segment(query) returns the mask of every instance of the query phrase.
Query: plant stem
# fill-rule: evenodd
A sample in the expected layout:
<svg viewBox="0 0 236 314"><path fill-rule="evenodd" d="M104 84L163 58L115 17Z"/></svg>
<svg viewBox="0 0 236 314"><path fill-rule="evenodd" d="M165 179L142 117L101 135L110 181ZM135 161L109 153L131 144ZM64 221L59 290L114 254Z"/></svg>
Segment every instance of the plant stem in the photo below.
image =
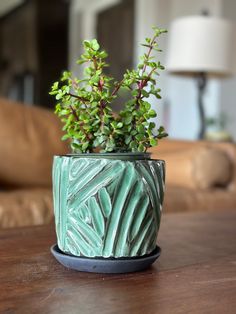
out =
<svg viewBox="0 0 236 314"><path fill-rule="evenodd" d="M119 90L122 85L122 84L124 80L124 79L120 81L115 88L111 94L111 96L117 95L116 94Z"/></svg>
<svg viewBox="0 0 236 314"><path fill-rule="evenodd" d="M119 90L122 85L122 84L124 80L123 78L116 86L113 91L112 90L111 96L115 96ZM107 103L108 102L103 102L103 107L105 107Z"/></svg>
<svg viewBox="0 0 236 314"><path fill-rule="evenodd" d="M93 57L92 61L93 59L93 62L95 71L97 71L98 70L97 61L96 57Z"/></svg>
<svg viewBox="0 0 236 314"><path fill-rule="evenodd" d="M155 41L156 37L157 36L154 36L150 44L149 49L147 55L147 61L149 59L151 52L153 49L153 45ZM147 65L145 63L142 70L142 75L145 73Z"/></svg>
<svg viewBox="0 0 236 314"><path fill-rule="evenodd" d="M68 93L66 94L72 97L76 98L82 102L88 102L88 100L87 99L76 95L71 93Z"/></svg>
<svg viewBox="0 0 236 314"><path fill-rule="evenodd" d="M68 106L70 107L72 113L77 121L79 121L79 118L75 110L72 106L73 105Z"/></svg>
<svg viewBox="0 0 236 314"><path fill-rule="evenodd" d="M141 94L142 90L146 85L152 74L156 69L157 68L153 68L151 72L148 75L146 79L143 79L136 84L138 84L138 88L139 92L137 96L136 97L137 103L136 101L136 106L140 106L138 104L138 102L141 98ZM148 61L150 57L152 51L154 47L154 43L157 36L154 36L149 46L149 51L148 49L146 60ZM143 76L146 70L147 65L148 64L144 63L141 73L141 76ZM138 109L138 107L135 108Z"/></svg>

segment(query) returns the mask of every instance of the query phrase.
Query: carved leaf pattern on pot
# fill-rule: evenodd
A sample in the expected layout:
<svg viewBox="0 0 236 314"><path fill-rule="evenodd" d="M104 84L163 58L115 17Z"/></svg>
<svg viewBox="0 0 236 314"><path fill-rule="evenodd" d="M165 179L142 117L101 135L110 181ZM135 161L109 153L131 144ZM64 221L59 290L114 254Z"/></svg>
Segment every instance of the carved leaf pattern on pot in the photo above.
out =
<svg viewBox="0 0 236 314"><path fill-rule="evenodd" d="M82 158L63 156L59 156L54 159L53 177L54 185L54 205L56 220L56 228L59 248L63 251L78 256L96 257L94 256L113 257L135 256L148 254L155 248L157 233L160 222L164 189L164 163L160 161L144 160L129 161L102 159Z"/></svg>

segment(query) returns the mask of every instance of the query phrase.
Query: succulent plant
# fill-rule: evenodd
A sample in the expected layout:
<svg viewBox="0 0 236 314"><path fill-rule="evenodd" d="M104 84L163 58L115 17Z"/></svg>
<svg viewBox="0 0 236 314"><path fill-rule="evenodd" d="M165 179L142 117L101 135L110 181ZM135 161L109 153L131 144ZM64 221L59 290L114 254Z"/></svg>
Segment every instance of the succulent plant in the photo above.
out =
<svg viewBox="0 0 236 314"><path fill-rule="evenodd" d="M157 79L160 70L164 70L164 66L160 62L156 62L152 51L160 51L156 38L167 31L153 26L154 34L152 38L146 38L142 45L148 49L140 58L140 62L135 70L127 70L122 80L118 82L104 73L104 68L108 66L106 62L107 54L100 46L96 39L90 41L86 40L83 43L84 51L77 63L86 65L83 78L79 79L73 76L71 72L65 71L59 81L54 83L52 86L50 94L54 96L57 102L55 112L61 119L64 125L62 130L66 133L62 138L62 140L70 139L72 151L75 153L89 153L94 151L105 152L145 152L149 147L157 145L159 139L167 136L164 127L160 126L157 130L155 122L149 120L156 117L157 113L152 109L148 98L152 95L159 99L161 90L157 86ZM114 99L118 97L118 91L123 88L130 92L130 98L124 105L123 110L115 114L112 110L112 103Z"/></svg>

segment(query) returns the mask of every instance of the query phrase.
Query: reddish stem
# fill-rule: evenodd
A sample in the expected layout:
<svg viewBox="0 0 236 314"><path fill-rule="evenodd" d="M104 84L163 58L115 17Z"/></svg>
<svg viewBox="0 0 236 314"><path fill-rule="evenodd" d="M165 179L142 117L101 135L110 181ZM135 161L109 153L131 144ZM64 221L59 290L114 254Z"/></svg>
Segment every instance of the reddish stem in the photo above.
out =
<svg viewBox="0 0 236 314"><path fill-rule="evenodd" d="M152 51L154 42L156 38L156 36L154 36L150 44L149 49L147 55L147 59L149 59L151 52ZM142 71L142 75L143 75L146 69L146 66L148 65L144 64Z"/></svg>
<svg viewBox="0 0 236 314"><path fill-rule="evenodd" d="M71 93L68 93L66 94L72 97L76 98L82 102L88 102L88 100L87 99L76 95Z"/></svg>
<svg viewBox="0 0 236 314"><path fill-rule="evenodd" d="M77 121L79 121L78 115L77 114L75 110L72 106L71 104L70 106L70 110L71 108L72 113Z"/></svg>
<svg viewBox="0 0 236 314"><path fill-rule="evenodd" d="M116 95L116 94L119 90L124 80L123 78L123 80L119 82L113 91L111 95L112 96Z"/></svg>

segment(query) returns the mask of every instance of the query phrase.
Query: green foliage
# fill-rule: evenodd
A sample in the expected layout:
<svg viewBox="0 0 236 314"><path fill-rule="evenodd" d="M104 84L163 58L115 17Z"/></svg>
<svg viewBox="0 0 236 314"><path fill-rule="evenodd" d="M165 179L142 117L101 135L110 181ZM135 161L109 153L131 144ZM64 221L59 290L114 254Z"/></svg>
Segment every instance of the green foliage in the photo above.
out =
<svg viewBox="0 0 236 314"><path fill-rule="evenodd" d="M86 65L84 72L84 78L80 79L73 77L72 73L65 71L62 75L59 82L55 82L52 86L50 94L54 96L57 102L55 112L61 119L64 125L62 130L66 132L62 140L70 139L72 151L78 153L86 153L95 151L106 152L144 152L151 146L157 145L159 139L167 136L163 127L156 130L156 124L149 119L157 117L156 111L152 109L148 99L151 95L160 99L160 89L156 87L156 80L160 70L164 70L163 66L159 61L154 63L153 51L160 51L156 40L165 30L154 27L154 34L153 38L146 38L143 46L147 47L147 52L140 58L140 62L136 70L127 70L121 82L115 82L114 79L104 74L104 67L108 66L105 60L108 54L102 49L96 39L90 41L86 40L83 43L84 47L84 51L77 63ZM112 101L117 97L117 93L122 87L130 91L130 100L124 105L124 109L116 115L112 112L111 105Z"/></svg>

